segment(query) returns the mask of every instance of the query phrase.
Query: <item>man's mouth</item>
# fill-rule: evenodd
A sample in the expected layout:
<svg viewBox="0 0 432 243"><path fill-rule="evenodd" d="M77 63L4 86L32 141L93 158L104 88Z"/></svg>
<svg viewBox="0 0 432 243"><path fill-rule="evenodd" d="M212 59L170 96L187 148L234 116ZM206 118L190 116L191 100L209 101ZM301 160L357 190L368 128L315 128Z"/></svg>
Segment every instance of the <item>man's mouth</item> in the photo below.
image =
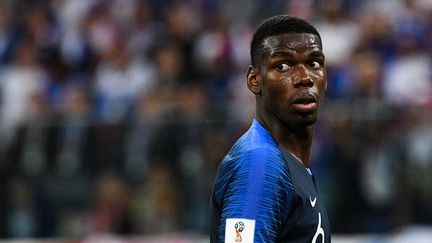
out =
<svg viewBox="0 0 432 243"><path fill-rule="evenodd" d="M293 102L293 104L294 108L300 112L305 113L307 113L315 111L317 108L317 99L314 95L308 94L304 95L302 95L295 98Z"/></svg>

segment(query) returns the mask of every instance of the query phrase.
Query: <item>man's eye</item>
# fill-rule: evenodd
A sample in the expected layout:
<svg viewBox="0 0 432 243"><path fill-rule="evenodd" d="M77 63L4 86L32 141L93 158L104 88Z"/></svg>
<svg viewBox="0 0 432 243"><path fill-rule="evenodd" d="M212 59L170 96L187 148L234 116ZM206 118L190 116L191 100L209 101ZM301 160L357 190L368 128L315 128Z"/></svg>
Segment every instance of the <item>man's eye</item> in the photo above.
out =
<svg viewBox="0 0 432 243"><path fill-rule="evenodd" d="M289 70L290 68L290 66L289 65L285 63L280 63L282 64L278 64L277 67L278 70L284 72Z"/></svg>
<svg viewBox="0 0 432 243"><path fill-rule="evenodd" d="M310 62L310 64L309 64L312 69L317 69L321 68L321 64L317 61L312 61L314 62Z"/></svg>

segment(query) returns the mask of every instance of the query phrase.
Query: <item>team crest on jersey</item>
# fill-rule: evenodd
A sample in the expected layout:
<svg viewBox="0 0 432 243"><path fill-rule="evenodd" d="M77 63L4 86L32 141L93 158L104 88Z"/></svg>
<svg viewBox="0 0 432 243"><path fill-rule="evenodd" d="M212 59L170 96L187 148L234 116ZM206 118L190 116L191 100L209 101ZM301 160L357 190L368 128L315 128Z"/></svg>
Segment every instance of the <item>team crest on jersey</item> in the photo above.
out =
<svg viewBox="0 0 432 243"><path fill-rule="evenodd" d="M225 233L225 243L245 243L254 242L255 222L256 221L251 219L237 218L227 218L226 222Z"/></svg>

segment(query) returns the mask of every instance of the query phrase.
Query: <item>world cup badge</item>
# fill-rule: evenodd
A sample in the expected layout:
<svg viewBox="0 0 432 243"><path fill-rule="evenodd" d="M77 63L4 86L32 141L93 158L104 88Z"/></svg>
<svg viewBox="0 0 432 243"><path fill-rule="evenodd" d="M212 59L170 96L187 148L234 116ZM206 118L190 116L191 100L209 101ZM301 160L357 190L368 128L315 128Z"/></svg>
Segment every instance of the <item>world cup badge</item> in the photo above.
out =
<svg viewBox="0 0 432 243"><path fill-rule="evenodd" d="M236 223L234 227L235 228L236 236L235 242L242 242L241 232L244 230L245 226L243 222L241 221L240 221Z"/></svg>

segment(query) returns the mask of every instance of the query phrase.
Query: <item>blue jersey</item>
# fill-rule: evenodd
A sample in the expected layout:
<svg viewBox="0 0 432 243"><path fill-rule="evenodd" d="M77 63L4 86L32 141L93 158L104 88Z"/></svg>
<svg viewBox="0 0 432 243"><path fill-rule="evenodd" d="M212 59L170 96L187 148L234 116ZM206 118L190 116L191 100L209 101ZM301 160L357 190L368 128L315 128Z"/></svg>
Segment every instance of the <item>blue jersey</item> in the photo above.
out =
<svg viewBox="0 0 432 243"><path fill-rule="evenodd" d="M330 230L329 223L325 209L320 199L313 174L306 168L287 151L283 147L278 145L267 130L254 120L250 128L233 146L221 163L215 183L210 204L210 218L211 242L285 242L300 243L330 242Z"/></svg>

